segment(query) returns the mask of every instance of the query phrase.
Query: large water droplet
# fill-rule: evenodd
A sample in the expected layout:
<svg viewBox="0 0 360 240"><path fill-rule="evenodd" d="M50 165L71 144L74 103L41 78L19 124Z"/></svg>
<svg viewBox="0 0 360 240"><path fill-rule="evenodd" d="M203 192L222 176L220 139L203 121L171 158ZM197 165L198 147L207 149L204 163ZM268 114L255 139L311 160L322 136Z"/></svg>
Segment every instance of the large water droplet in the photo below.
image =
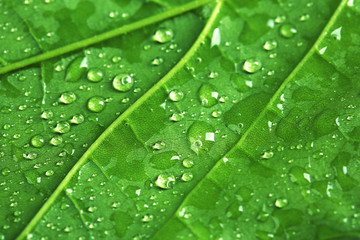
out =
<svg viewBox="0 0 360 240"><path fill-rule="evenodd" d="M173 174L165 173L164 174L160 174L157 178L156 182L155 183L159 188L166 189L170 189L175 182L175 178Z"/></svg>
<svg viewBox="0 0 360 240"><path fill-rule="evenodd" d="M169 94L169 99L172 101L176 102L181 101L184 97L184 96L183 92L177 89L173 89L175 90L171 90Z"/></svg>
<svg viewBox="0 0 360 240"><path fill-rule="evenodd" d="M198 93L200 100L202 105L206 107L211 107L215 105L218 101L218 93L216 90L215 86L214 86L210 84L203 84L200 89Z"/></svg>
<svg viewBox="0 0 360 240"><path fill-rule="evenodd" d="M244 63L243 66L243 70L249 73L254 73L260 70L261 68L261 62L258 60L254 58L249 58L251 59L247 59Z"/></svg>
<svg viewBox="0 0 360 240"><path fill-rule="evenodd" d="M153 36L153 40L159 43L164 43L168 42L172 40L174 36L174 34L172 30L168 28L161 28L157 30Z"/></svg>
<svg viewBox="0 0 360 240"><path fill-rule="evenodd" d="M54 129L53 128L54 132L55 132L63 134L69 132L70 130L70 124L67 122L64 121L60 122L56 125Z"/></svg>
<svg viewBox="0 0 360 240"><path fill-rule="evenodd" d="M130 90L133 87L134 83L134 82L130 75L124 74L119 74L115 76L113 80L113 85L114 89L115 89L121 92L126 92Z"/></svg>
<svg viewBox="0 0 360 240"><path fill-rule="evenodd" d="M280 27L280 32L281 36L283 36L285 38L290 38L294 37L297 31L292 25L288 24L285 24Z"/></svg>
<svg viewBox="0 0 360 240"><path fill-rule="evenodd" d="M45 142L44 138L40 135L36 135L32 137L30 142L33 147L39 148L43 146Z"/></svg>
<svg viewBox="0 0 360 240"><path fill-rule="evenodd" d="M60 102L64 104L69 104L73 103L76 99L77 98L75 94L76 93L70 92L65 92L63 93L62 93L59 99L59 103Z"/></svg>
<svg viewBox="0 0 360 240"><path fill-rule="evenodd" d="M215 131L213 127L209 124L205 122L197 121L191 125L191 126L188 131L187 136L188 134L188 140L190 144L191 149L195 152L199 154L203 152L207 152L212 146L215 141Z"/></svg>
<svg viewBox="0 0 360 240"><path fill-rule="evenodd" d="M88 108L90 111L98 113L99 112L103 111L103 110L105 107L105 99L103 97L97 96L93 96L95 97L91 97L88 101Z"/></svg>
<svg viewBox="0 0 360 240"><path fill-rule="evenodd" d="M87 74L87 79L92 82L98 82L102 80L103 79L103 75L104 75L102 71L100 69L94 68L95 69L90 69Z"/></svg>

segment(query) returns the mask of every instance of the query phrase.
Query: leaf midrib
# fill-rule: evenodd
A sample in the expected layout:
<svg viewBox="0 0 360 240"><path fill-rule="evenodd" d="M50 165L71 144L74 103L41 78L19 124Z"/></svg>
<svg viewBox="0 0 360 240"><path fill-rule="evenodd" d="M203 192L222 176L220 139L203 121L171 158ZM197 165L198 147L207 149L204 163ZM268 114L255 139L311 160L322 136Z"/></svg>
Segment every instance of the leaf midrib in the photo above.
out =
<svg viewBox="0 0 360 240"><path fill-rule="evenodd" d="M178 207L170 218L175 217L177 212L181 207L184 202L191 196L191 193L197 190L201 184L226 155L237 149L243 150L241 147L243 143L247 137L252 131L259 122L265 115L267 111L274 103L280 96L282 92L288 84L294 77L313 54L316 54L319 45L328 33L331 28L339 15L343 9L346 5L348 0L341 0L340 4L335 11L325 27L311 48L303 58L280 86L276 92L273 95L267 104L262 111L249 127L244 133L236 144L219 159L209 170L202 180L197 183L188 193L181 202ZM152 239L166 223L164 223L158 230L158 231L153 234L151 238ZM188 227L187 223L181 218L176 218L178 219Z"/></svg>
<svg viewBox="0 0 360 240"><path fill-rule="evenodd" d="M48 199L46 201L40 209L27 225L16 239L24 239L36 225L46 212L50 208L52 204L61 193L72 178L87 161L92 153L120 123L124 121L135 109L142 104L157 91L181 69L195 53L210 31L222 4L224 0L219 0L214 9L206 25L192 46L188 51L174 67L158 82L151 88L133 104L110 125L96 140L82 156L68 173ZM177 8L178 10L176 15L168 15L164 18L157 20L160 21L194 9L195 7L200 7L206 4L215 1L213 0L202 0L198 1L195 1ZM1 69L5 69L0 67L0 73L1 75ZM146 24L149 25L156 22ZM138 29L135 28L131 30Z"/></svg>
<svg viewBox="0 0 360 240"><path fill-rule="evenodd" d="M38 55L18 61L0 68L0 76L7 73L35 64L42 62L46 60L60 56L64 54L72 52L95 44L130 32L147 26L155 23L160 22L173 17L195 9L215 0L195 0L188 3L171 9L166 11L138 21L120 27L101 34L96 35L92 37L78 41L56 49L42 53Z"/></svg>

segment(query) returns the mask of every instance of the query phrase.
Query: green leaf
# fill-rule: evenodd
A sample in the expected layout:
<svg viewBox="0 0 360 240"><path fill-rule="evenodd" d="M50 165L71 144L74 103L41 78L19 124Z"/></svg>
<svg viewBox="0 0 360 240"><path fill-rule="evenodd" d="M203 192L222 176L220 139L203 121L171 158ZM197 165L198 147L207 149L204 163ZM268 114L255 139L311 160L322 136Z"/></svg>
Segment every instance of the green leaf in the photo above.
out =
<svg viewBox="0 0 360 240"><path fill-rule="evenodd" d="M359 185L358 112L360 34L359 29L360 1L321 0L316 2L298 1L195 1L108 1L40 2L27 0L21 5L6 0L2 5L6 22L0 33L9 49L3 49L0 84L1 104L0 123L2 128L1 149L1 222L3 238L118 239L341 239L357 239L360 224L358 214Z"/></svg>

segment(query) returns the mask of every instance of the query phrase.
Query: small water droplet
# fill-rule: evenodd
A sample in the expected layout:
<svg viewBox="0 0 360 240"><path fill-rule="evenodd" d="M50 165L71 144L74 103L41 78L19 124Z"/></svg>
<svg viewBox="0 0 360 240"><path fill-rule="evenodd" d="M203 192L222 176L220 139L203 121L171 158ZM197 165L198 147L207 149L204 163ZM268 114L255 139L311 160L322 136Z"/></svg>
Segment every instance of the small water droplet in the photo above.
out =
<svg viewBox="0 0 360 240"><path fill-rule="evenodd" d="M142 222L147 223L152 221L154 217L152 216L154 215L146 215L142 218Z"/></svg>
<svg viewBox="0 0 360 240"><path fill-rule="evenodd" d="M274 155L275 154L271 151L267 151L266 153L265 151L261 157L264 159L269 159L273 157Z"/></svg>
<svg viewBox="0 0 360 240"><path fill-rule="evenodd" d="M244 63L243 66L243 70L249 73L254 73L260 70L261 68L261 62L258 60L254 58L249 58L251 59L247 59Z"/></svg>
<svg viewBox="0 0 360 240"><path fill-rule="evenodd" d="M62 121L63 122L59 122L55 127L53 130L55 132L63 134L69 132L70 130L70 124L68 122Z"/></svg>
<svg viewBox="0 0 360 240"><path fill-rule="evenodd" d="M155 66L159 66L160 65L164 62L163 58L159 57L154 58L151 62L151 65Z"/></svg>
<svg viewBox="0 0 360 240"><path fill-rule="evenodd" d="M84 117L82 114L77 114L75 115L71 118L70 123L76 124L80 124L84 122L85 118Z"/></svg>
<svg viewBox="0 0 360 240"><path fill-rule="evenodd" d="M285 38L290 38L294 37L297 32L297 31L292 25L288 24L285 24L280 27L280 32L281 36L283 36Z"/></svg>
<svg viewBox="0 0 360 240"><path fill-rule="evenodd" d="M44 145L45 141L43 137L40 135L36 135L32 137L30 141L30 142L33 147L40 148Z"/></svg>
<svg viewBox="0 0 360 240"><path fill-rule="evenodd" d="M115 89L121 92L126 92L130 90L133 87L134 83L134 82L131 76L126 74L119 74L115 76L113 80L113 85L114 89Z"/></svg>
<svg viewBox="0 0 360 240"><path fill-rule="evenodd" d="M275 204L276 207L279 208L283 208L288 204L288 200L285 198L278 198L280 199L276 199Z"/></svg>
<svg viewBox="0 0 360 240"><path fill-rule="evenodd" d="M218 95L219 95L214 86L209 84L203 84L200 89L198 93L201 104L206 107L211 107L215 105L218 101Z"/></svg>
<svg viewBox="0 0 360 240"><path fill-rule="evenodd" d="M53 136L55 137L51 138L50 143L51 145L56 146L60 145L63 141L63 138L60 136Z"/></svg>
<svg viewBox="0 0 360 240"><path fill-rule="evenodd" d="M165 148L166 146L166 145L163 141L159 141L155 143L154 143L152 147L154 150L160 150Z"/></svg>
<svg viewBox="0 0 360 240"><path fill-rule="evenodd" d="M165 173L164 174L160 174L157 178L156 182L155 183L159 188L166 189L170 189L175 182L175 178L173 174Z"/></svg>
<svg viewBox="0 0 360 240"><path fill-rule="evenodd" d="M9 175L11 171L10 170L10 169L6 167L2 169L1 172L3 176L5 176Z"/></svg>
<svg viewBox="0 0 360 240"><path fill-rule="evenodd" d="M178 113L174 113L170 116L170 120L174 122L177 122L181 120L182 119L182 115Z"/></svg>
<svg viewBox="0 0 360 240"><path fill-rule="evenodd" d="M184 159L182 163L185 168L189 168L193 167L194 163L193 160L188 159Z"/></svg>
<svg viewBox="0 0 360 240"><path fill-rule="evenodd" d="M41 118L45 119L49 119L53 117L53 112L49 110L46 110L42 112L41 117Z"/></svg>
<svg viewBox="0 0 360 240"><path fill-rule="evenodd" d="M92 206L88 207L87 211L91 213L95 212L97 209L97 207L95 206Z"/></svg>
<svg viewBox="0 0 360 240"><path fill-rule="evenodd" d="M223 113L219 110L214 111L212 113L212 117L217 118L221 116L222 114Z"/></svg>
<svg viewBox="0 0 360 240"><path fill-rule="evenodd" d="M71 82L75 82L79 80L85 71L87 66L86 62L86 58L80 57L78 57L70 63L66 71L65 80L66 81Z"/></svg>
<svg viewBox="0 0 360 240"><path fill-rule="evenodd" d="M103 79L103 75L104 75L102 71L100 69L94 68L95 69L90 69L87 74L87 79L92 82L98 82L102 80Z"/></svg>
<svg viewBox="0 0 360 240"><path fill-rule="evenodd" d="M181 101L184 97L184 96L183 92L177 89L173 89L175 90L170 91L169 95L169 99L172 101L176 102Z"/></svg>
<svg viewBox="0 0 360 240"><path fill-rule="evenodd" d="M277 48L277 41L273 40L269 40L265 42L263 46L264 49L268 51L270 51L276 48Z"/></svg>
<svg viewBox="0 0 360 240"><path fill-rule="evenodd" d="M36 158L37 157L37 153L33 152L28 152L30 153L24 153L23 156L25 159L32 160Z"/></svg>
<svg viewBox="0 0 360 240"><path fill-rule="evenodd" d="M174 32L171 29L167 28L161 28L157 30L153 36L153 40L159 43L166 43L172 40L174 36Z"/></svg>
<svg viewBox="0 0 360 240"><path fill-rule="evenodd" d="M105 99L103 97L97 96L93 96L95 97L91 97L88 101L88 108L90 111L98 113L99 112L103 111L103 110L105 107Z"/></svg>
<svg viewBox="0 0 360 240"><path fill-rule="evenodd" d="M282 23L286 20L286 16L278 16L275 18L275 22L278 23Z"/></svg>
<svg viewBox="0 0 360 240"><path fill-rule="evenodd" d="M54 173L54 171L53 170L49 170L45 172L45 176L49 176L48 177L53 175Z"/></svg>
<svg viewBox="0 0 360 240"><path fill-rule="evenodd" d="M115 57L111 57L113 58L111 59L113 63L117 63L121 61L121 57L117 56L113 56Z"/></svg>
<svg viewBox="0 0 360 240"><path fill-rule="evenodd" d="M76 99L77 98L75 94L76 93L70 92L65 92L63 93L62 93L58 101L64 104L69 104L73 103Z"/></svg>
<svg viewBox="0 0 360 240"><path fill-rule="evenodd" d="M193 178L193 174L191 173L184 173L181 178L181 180L187 182L192 180Z"/></svg>

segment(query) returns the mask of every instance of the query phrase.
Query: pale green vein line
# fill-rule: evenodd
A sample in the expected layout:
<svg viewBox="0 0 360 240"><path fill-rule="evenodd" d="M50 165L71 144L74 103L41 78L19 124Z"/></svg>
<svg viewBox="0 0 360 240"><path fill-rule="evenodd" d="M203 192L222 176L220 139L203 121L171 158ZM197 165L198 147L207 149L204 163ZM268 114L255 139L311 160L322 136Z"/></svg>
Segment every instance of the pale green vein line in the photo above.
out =
<svg viewBox="0 0 360 240"><path fill-rule="evenodd" d="M69 199L73 204L75 208L79 214L80 219L86 229L88 229L87 225L86 224L86 219L85 221L84 216L81 214L81 210L82 211L80 207L72 196L67 193L65 193L65 196L69 198Z"/></svg>
<svg viewBox="0 0 360 240"><path fill-rule="evenodd" d="M73 167L62 181L44 204L17 238L18 240L23 239L29 234L48 210L72 178L72 177L76 175L79 170L88 159L97 147L112 133L113 129L123 122L129 115L147 100L177 73L185 65L198 49L205 38L210 31L222 4L222 0L220 0L217 4L206 25L193 45L180 61L157 83L133 104L109 126L89 148ZM190 4L185 4L182 8L177 10L177 15L180 12L185 12L184 7L185 5L188 12L196 7L192 6L188 6ZM203 0L190 3L199 7L212 0Z"/></svg>
<svg viewBox="0 0 360 240"><path fill-rule="evenodd" d="M175 213L179 210L184 202L190 197L193 192L197 191L201 184L209 175L221 162L224 157L233 151L237 149L241 149L242 150L241 146L242 146L247 137L257 125L274 103L278 100L282 93L285 88L288 84L296 75L302 67L303 67L313 54L315 54L319 45L323 40L328 33L347 3L347 0L342 0L338 7L318 38L315 43L298 65L296 67L285 80L270 100L267 105L252 124L247 130L234 147L232 148L221 158L219 160L208 172L204 177L203 180L199 181L184 199ZM190 228L186 222L182 219L178 217L178 219L188 226Z"/></svg>
<svg viewBox="0 0 360 240"><path fill-rule="evenodd" d="M84 48L89 46L115 37L147 26L167 19L198 8L210 2L212 2L215 0L197 0L174 8L161 13L115 29L80 41L40 54L8 65L0 68L0 75L31 65L65 54L79 49Z"/></svg>

